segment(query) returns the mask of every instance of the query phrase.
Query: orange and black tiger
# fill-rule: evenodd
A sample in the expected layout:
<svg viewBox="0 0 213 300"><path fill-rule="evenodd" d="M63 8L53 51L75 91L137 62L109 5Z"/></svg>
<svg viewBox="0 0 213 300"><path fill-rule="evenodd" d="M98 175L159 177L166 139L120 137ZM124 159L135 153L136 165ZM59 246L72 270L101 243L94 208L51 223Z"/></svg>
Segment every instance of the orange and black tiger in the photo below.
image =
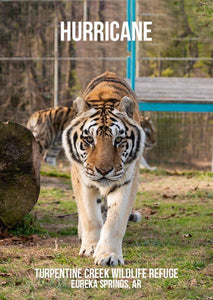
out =
<svg viewBox="0 0 213 300"><path fill-rule="evenodd" d="M145 146L145 147L147 150L152 148L155 144L156 142L155 133L156 131L154 126L152 120L148 117L141 116L140 121L141 126L143 129L146 135Z"/></svg>
<svg viewBox="0 0 213 300"><path fill-rule="evenodd" d="M88 256L93 255L96 264L113 266L124 263L122 251L122 242L131 210L133 205L139 182L139 166L145 142L145 134L140 124L139 110L136 95L125 81L115 74L110 72L106 72L91 81L81 97L78 97L74 102L74 108L78 113L63 133L63 145L67 156L71 163L72 185L78 208L79 220L79 229L82 241L80 254ZM104 225L101 213L100 202L100 197L105 197L107 201L107 217Z"/></svg>
<svg viewBox="0 0 213 300"><path fill-rule="evenodd" d="M152 149L156 142L155 133L156 133L155 128L151 119L148 117L141 116L141 122L140 120L141 127L142 127L144 131L146 136L145 143L145 149L146 151ZM141 167L144 168L145 168L151 171L151 170L155 170L157 169L156 167L152 167L148 164L143 155L141 158Z"/></svg>
<svg viewBox="0 0 213 300"><path fill-rule="evenodd" d="M76 114L73 108L63 107L58 107L54 108L52 107L46 109L37 111L29 118L27 126L33 133L39 145L41 155L46 163L55 166L57 157L62 147L62 142L61 140L63 131L69 124L74 118ZM129 217L129 221L138 222L141 220L141 215L137 212L131 212ZM107 212L107 205L105 199L101 207L102 215L105 222Z"/></svg>
<svg viewBox="0 0 213 300"><path fill-rule="evenodd" d="M63 131L69 123L69 122L73 120L76 115L75 110L71 107L52 107L46 109L35 112L29 119L27 124L27 128L31 130L35 137L40 147L40 152L45 162L51 165L55 166L58 154L62 148L62 143L61 139ZM146 135L145 144L145 149L148 150L152 148L155 144L155 129L152 122L150 118L141 116L140 119L140 123ZM150 169L143 156L141 162L146 168Z"/></svg>
<svg viewBox="0 0 213 300"><path fill-rule="evenodd" d="M40 153L43 158L45 162L51 165L56 165L56 158L58 154L62 148L62 134L64 130L75 117L75 110L71 107L54 107L40 110L31 115L29 119L27 124L27 128L31 130L35 138L39 145L40 149Z"/></svg>

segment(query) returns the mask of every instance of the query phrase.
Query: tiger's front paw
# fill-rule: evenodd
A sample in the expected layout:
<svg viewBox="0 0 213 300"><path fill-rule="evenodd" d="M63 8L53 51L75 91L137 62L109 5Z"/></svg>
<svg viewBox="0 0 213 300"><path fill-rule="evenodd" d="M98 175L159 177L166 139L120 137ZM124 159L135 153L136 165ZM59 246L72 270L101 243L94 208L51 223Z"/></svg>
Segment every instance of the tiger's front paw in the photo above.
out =
<svg viewBox="0 0 213 300"><path fill-rule="evenodd" d="M95 263L96 265L107 266L107 265L110 266L124 265L124 261L122 256L118 255L115 253L104 253L104 252L95 257Z"/></svg>
<svg viewBox="0 0 213 300"><path fill-rule="evenodd" d="M96 265L107 266L105 265L111 266L124 265L123 254L122 256L122 251L115 251L114 249L111 251L106 249L108 248L106 247L100 246L98 245L94 253L93 258L95 258L95 263ZM104 250L105 248L106 250Z"/></svg>
<svg viewBox="0 0 213 300"><path fill-rule="evenodd" d="M94 244L90 244L82 245L81 246L79 253L79 255L84 256L82 255L87 256L88 256L88 257L92 255L93 255L94 252L96 247L96 246L95 242Z"/></svg>

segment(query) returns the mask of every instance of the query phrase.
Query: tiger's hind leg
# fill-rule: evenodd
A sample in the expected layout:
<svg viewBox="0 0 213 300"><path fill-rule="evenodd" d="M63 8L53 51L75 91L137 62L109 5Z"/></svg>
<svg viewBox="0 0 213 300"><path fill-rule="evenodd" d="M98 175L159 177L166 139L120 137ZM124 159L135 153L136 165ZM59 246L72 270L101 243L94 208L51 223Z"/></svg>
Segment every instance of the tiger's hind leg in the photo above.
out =
<svg viewBox="0 0 213 300"><path fill-rule="evenodd" d="M128 222L140 222L141 220L141 216L140 212L136 211L132 211L129 216ZM107 218L107 199L108 198L104 197L104 200L101 206L101 211L103 219L104 224Z"/></svg>
<svg viewBox="0 0 213 300"><path fill-rule="evenodd" d="M61 149L62 149L62 145L58 146L53 146L48 149L44 156L44 162L45 162L50 165L55 166L56 166L57 161L57 157Z"/></svg>
<svg viewBox="0 0 213 300"><path fill-rule="evenodd" d="M141 216L140 212L136 211L132 211L129 216L129 217L128 221L131 222L140 222L142 217Z"/></svg>
<svg viewBox="0 0 213 300"><path fill-rule="evenodd" d="M107 218L107 209L108 211L107 206L107 199L105 196L103 202L101 205L101 210L103 221L104 224Z"/></svg>
<svg viewBox="0 0 213 300"><path fill-rule="evenodd" d="M149 165L143 156L141 158L141 166L139 167L145 168L151 171L157 170L157 167L153 167L149 166Z"/></svg>
<svg viewBox="0 0 213 300"><path fill-rule="evenodd" d="M100 237L100 234L103 223L100 206L100 200L99 202L100 195L98 189L92 187L88 187L81 181L77 172L75 172L77 166L73 165L71 168L72 172L71 171L72 179L72 184L75 197L77 202L78 210L79 224L78 229L80 230L79 234L81 239L81 246L79 254L82 255L89 256L93 254Z"/></svg>

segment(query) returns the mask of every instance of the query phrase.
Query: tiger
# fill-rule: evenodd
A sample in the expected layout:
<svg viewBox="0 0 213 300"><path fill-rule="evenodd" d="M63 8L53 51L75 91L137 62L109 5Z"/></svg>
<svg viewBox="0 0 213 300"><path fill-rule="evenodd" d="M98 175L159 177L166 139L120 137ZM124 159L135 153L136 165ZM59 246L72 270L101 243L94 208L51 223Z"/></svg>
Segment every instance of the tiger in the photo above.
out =
<svg viewBox="0 0 213 300"><path fill-rule="evenodd" d="M62 148L62 143L61 138L63 130L70 121L74 118L76 114L73 107L61 107L52 107L42 110L40 110L32 114L29 119L27 124L27 128L31 130L39 144L41 157L47 163L56 167L57 157L59 153ZM145 149L150 150L155 144L155 129L152 122L150 118L141 116L140 119L140 123L146 135L145 144ZM150 170L155 170L155 167L150 167L147 163L144 157L142 155L141 162L141 166L146 168ZM139 221L135 216L131 216L131 220Z"/></svg>
<svg viewBox="0 0 213 300"><path fill-rule="evenodd" d="M139 182L139 166L145 143L145 133L140 124L139 109L135 93L130 87L127 82L114 73L107 71L90 82L81 97L77 97L73 104L76 111L77 115L63 132L62 139L64 149L67 157L71 163L71 175L73 190L77 204L79 221L78 230L81 231L81 245L79 255L92 256L96 265L109 266L123 265L122 241L125 233L130 212L133 205ZM100 197L106 197L107 201L107 217L105 223L103 223L100 206Z"/></svg>
<svg viewBox="0 0 213 300"><path fill-rule="evenodd" d="M27 123L27 128L31 130L35 138L39 145L40 152L41 158L47 163L51 165L56 166L56 158L62 148L62 135L63 131L70 122L75 117L76 113L73 107L52 107L42 110L40 110L31 115Z"/></svg>
<svg viewBox="0 0 213 300"><path fill-rule="evenodd" d="M41 157L48 165L56 166L57 158L59 153L62 148L62 137L63 129L68 125L70 121L74 119L76 113L73 107L66 107L52 107L40 110L31 115L29 119L27 124L27 128L31 130L35 137L39 145ZM129 221L134 222L141 222L141 214L136 211L132 211L129 216ZM101 208L103 220L105 221L107 213L107 204L104 198ZM79 233L79 237L81 240L81 236Z"/></svg>
<svg viewBox="0 0 213 300"><path fill-rule="evenodd" d="M150 150L154 146L156 142L155 135L155 128L151 119L148 117L141 116L140 120L140 124L144 131L146 136L145 143L145 150ZM149 166L149 165L145 159L143 155L141 158L141 167L150 170L150 171L155 170L158 168L154 167Z"/></svg>
<svg viewBox="0 0 213 300"><path fill-rule="evenodd" d="M140 119L140 124L141 126L144 130L146 137L145 144L145 148L148 150L152 148L155 144L156 142L155 135L155 131L156 131L154 126L152 120L148 117L141 116Z"/></svg>

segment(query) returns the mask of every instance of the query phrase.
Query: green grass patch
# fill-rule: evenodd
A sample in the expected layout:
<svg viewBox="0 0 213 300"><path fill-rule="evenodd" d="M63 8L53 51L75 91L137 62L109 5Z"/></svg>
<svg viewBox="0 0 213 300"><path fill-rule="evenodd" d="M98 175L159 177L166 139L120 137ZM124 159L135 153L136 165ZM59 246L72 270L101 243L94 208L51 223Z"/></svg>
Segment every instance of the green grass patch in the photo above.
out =
<svg viewBox="0 0 213 300"><path fill-rule="evenodd" d="M69 228L66 228L62 229L59 231L59 235L70 236L77 235L77 227L73 227Z"/></svg>
<svg viewBox="0 0 213 300"><path fill-rule="evenodd" d="M183 176L190 177L188 176L204 178L208 177L212 178L213 177L213 173L212 172L196 171L178 171L180 170L174 171L162 169L159 168L159 169L151 171L147 169L140 169L140 173L143 174L150 174L158 176Z"/></svg>
<svg viewBox="0 0 213 300"><path fill-rule="evenodd" d="M10 233L10 234L20 236L29 236L35 234L49 234L48 230L45 229L41 227L39 223L36 221L35 217L30 214L27 214L22 220L22 221L17 224L17 225L7 231Z"/></svg>
<svg viewBox="0 0 213 300"><path fill-rule="evenodd" d="M57 177L60 178L66 178L70 179L70 175L69 175L66 173L62 173L55 170L56 171L43 171L41 170L40 174L43 176Z"/></svg>
<svg viewBox="0 0 213 300"><path fill-rule="evenodd" d="M63 189L55 188L51 188L47 189L44 189L40 191L39 200L39 201L47 199L54 199L54 202L59 200L60 201L65 195L65 191Z"/></svg>
<svg viewBox="0 0 213 300"><path fill-rule="evenodd" d="M41 167L40 175L41 174L43 176L48 176L52 177L65 178L70 179L71 175L70 177L70 171L68 172L66 172L62 169L58 167L54 167L46 164L42 164Z"/></svg>
<svg viewBox="0 0 213 300"><path fill-rule="evenodd" d="M62 213L72 213L77 212L77 208L75 200L73 198L73 194L71 190L65 190L57 188L49 188L47 189L41 190L37 207L40 210L45 211L49 214L50 214L54 215L54 211L57 214L61 212Z"/></svg>
<svg viewBox="0 0 213 300"><path fill-rule="evenodd" d="M56 186L52 188L45 177L46 185L41 191L39 199L31 214L25 217L22 223L10 231L13 235L29 235L37 233L42 237L42 241L38 246L22 247L18 245L5 246L0 252L0 273L4 273L0 278L0 299L108 299L190 299L212 299L212 247L213 243L212 234L212 203L211 176L198 172L179 174L169 174L166 170L142 173L142 183L136 197L135 208L141 210L143 220L139 223L129 223L123 242L123 251L125 263L124 268L178 268L178 278L147 278L142 280L142 287L137 289L100 289L70 289L70 280L64 279L36 279L34 268L89 268L100 268L95 266L93 258L79 257L80 243L77 238L77 206L71 189L62 187L67 181L67 177L56 176ZM46 167L45 171L49 172L52 168ZM58 174L55 168L53 173Z"/></svg>

